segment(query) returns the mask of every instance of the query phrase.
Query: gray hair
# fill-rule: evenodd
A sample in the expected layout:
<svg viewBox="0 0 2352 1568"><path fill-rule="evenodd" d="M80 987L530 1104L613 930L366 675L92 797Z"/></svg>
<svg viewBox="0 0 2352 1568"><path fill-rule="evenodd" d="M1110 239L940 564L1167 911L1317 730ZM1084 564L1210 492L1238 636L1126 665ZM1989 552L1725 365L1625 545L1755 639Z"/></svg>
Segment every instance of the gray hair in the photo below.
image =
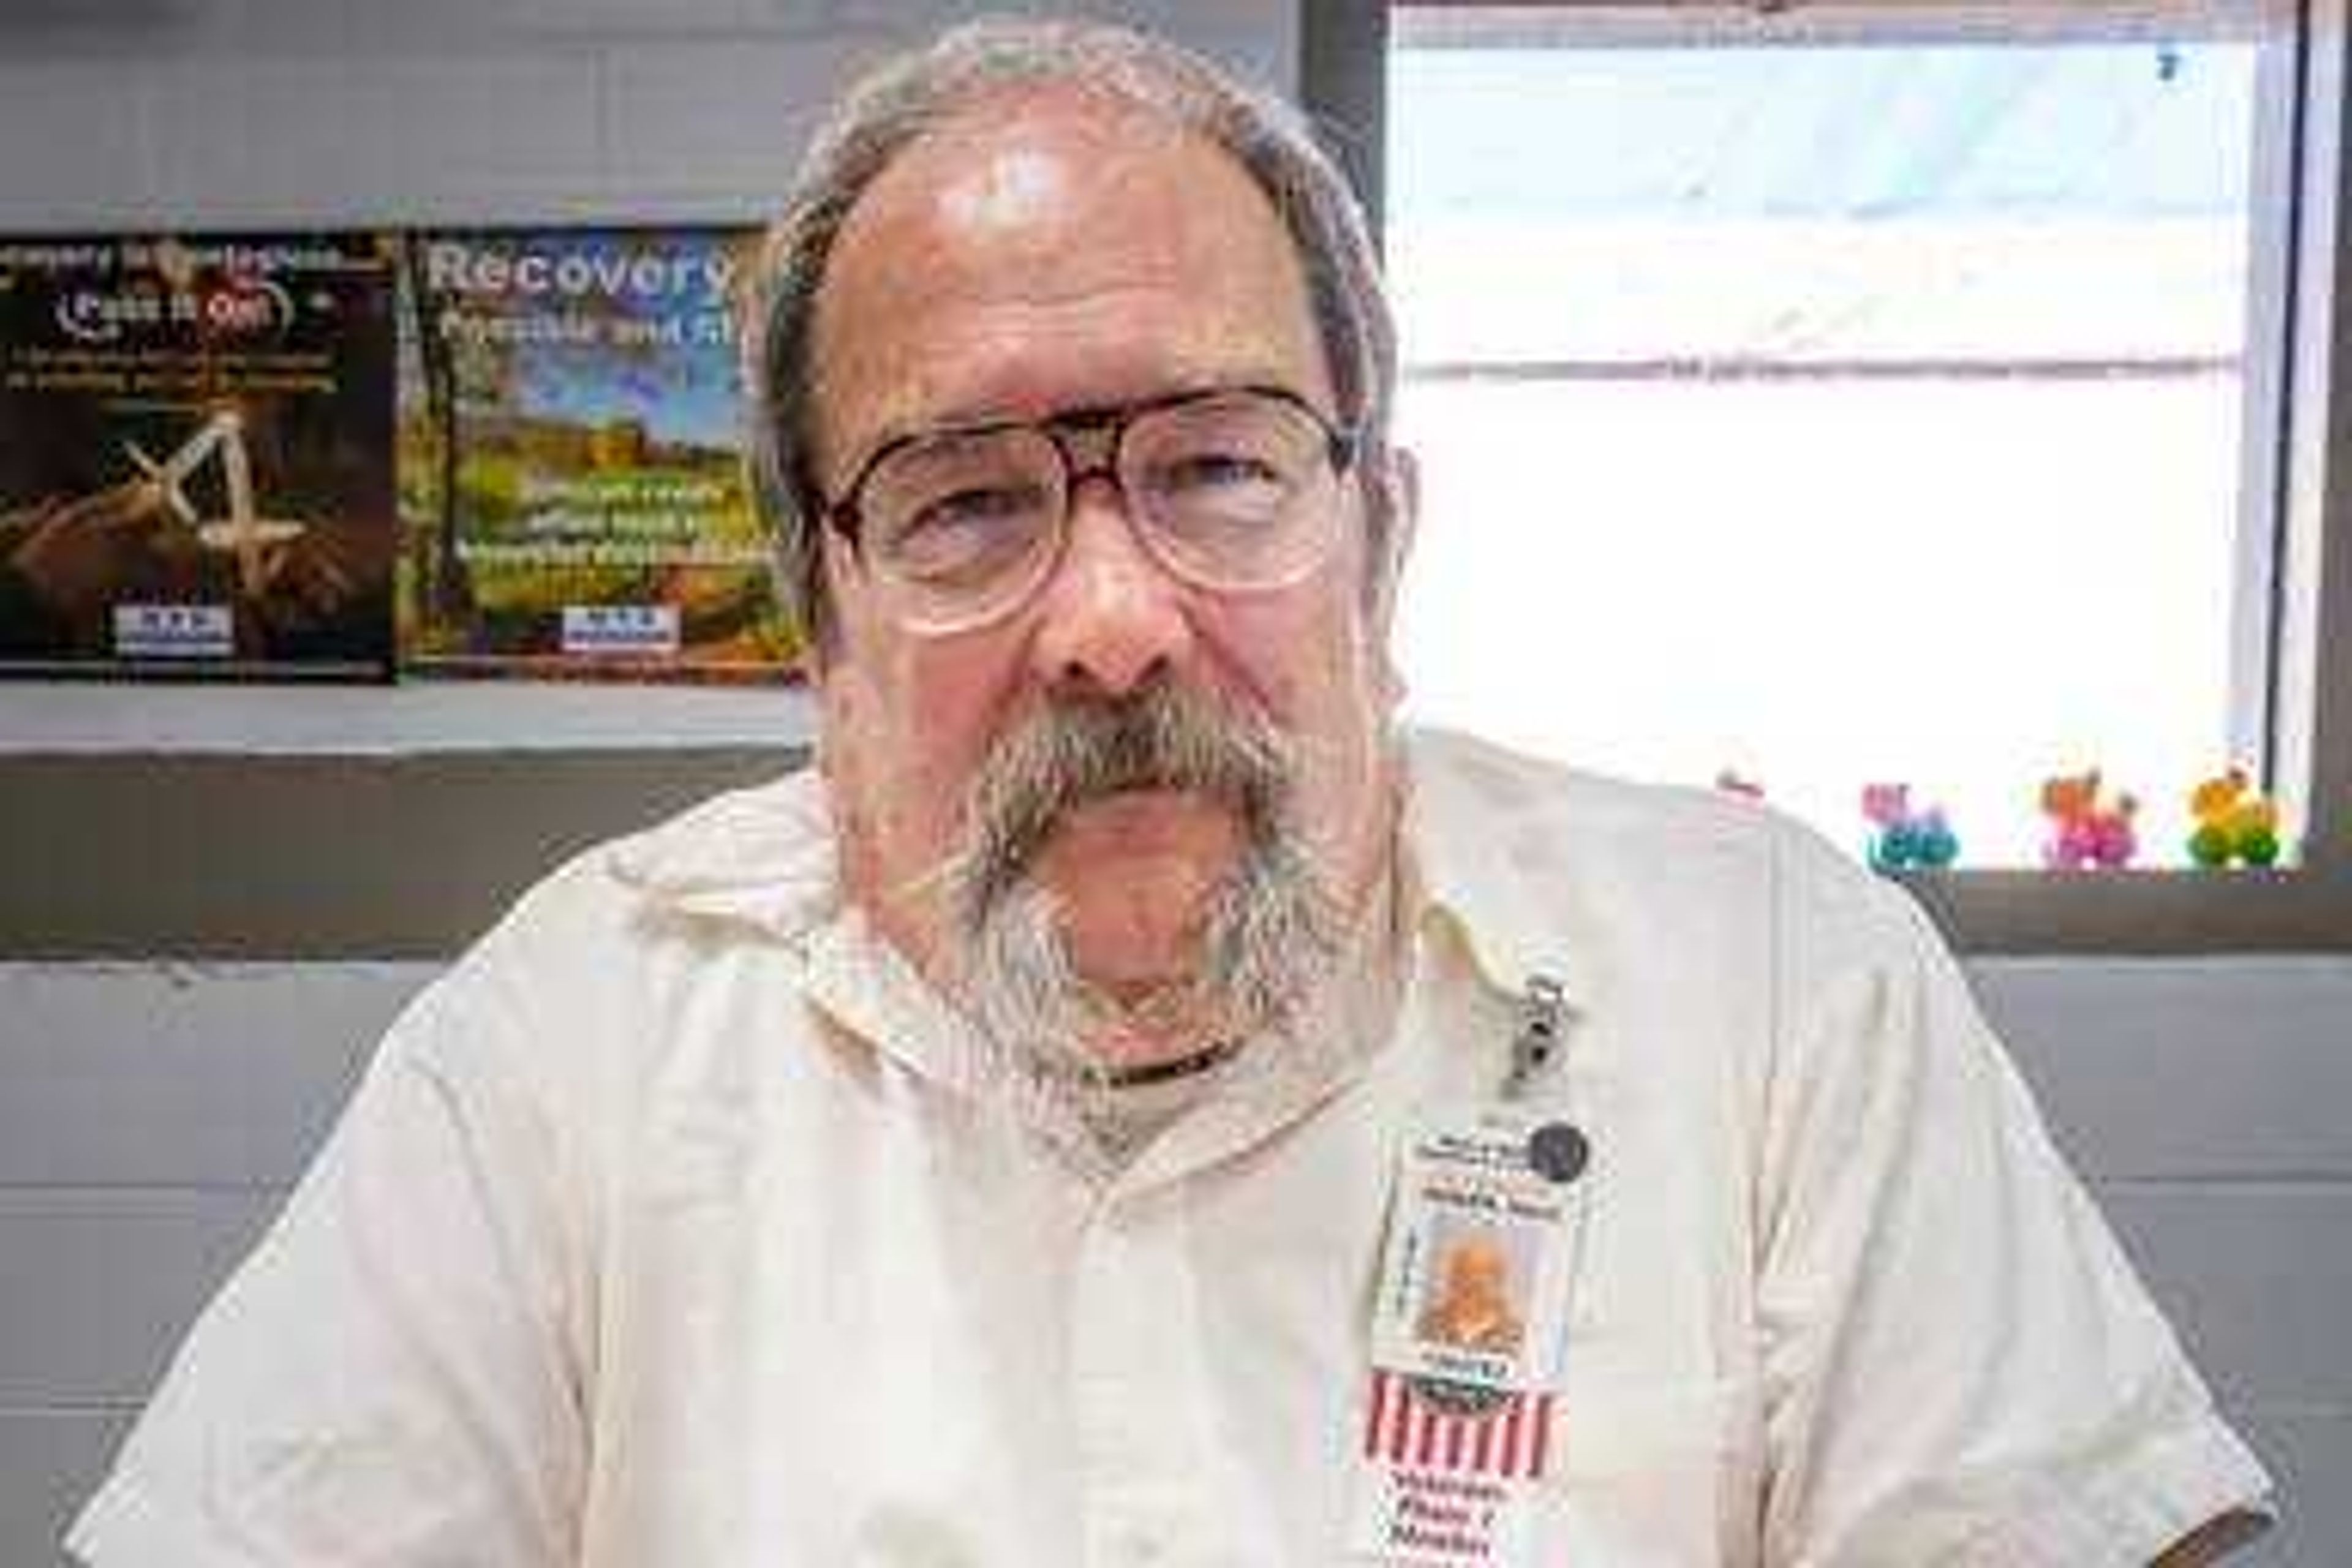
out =
<svg viewBox="0 0 2352 1568"><path fill-rule="evenodd" d="M914 142L976 100L1009 89L1071 84L1149 111L1223 148L1261 189L1287 228L1298 255L1343 418L1359 428L1371 566L1368 597L1386 595L1397 550L1385 467L1395 371L1394 328L1362 212L1346 181L1299 112L1276 96L1247 87L1195 53L1157 38L1101 23L992 18L965 24L877 68L852 88L814 137L784 211L769 230L751 279L744 339L754 490L774 535L780 595L814 637L830 635L819 547L824 500L815 493L809 461L813 316L832 252L851 209L890 163Z"/></svg>
<svg viewBox="0 0 2352 1568"><path fill-rule="evenodd" d="M948 883L966 962L957 982L982 1035L983 1067L999 1080L1049 1094L1057 1078L1080 1099L1113 1090L1112 1075L1082 1044L1107 1016L1173 1006L1240 1041L1270 1030L1289 1035L1339 959L1348 933L1342 901L1307 848L1296 814L1297 745L1271 722L1173 681L1158 681L1122 700L1067 700L1044 705L996 739L969 792L967 842L952 864ZM1081 980L1062 927L1063 910L1032 873L1056 826L1076 807L1138 786L1187 789L1230 801L1243 828L1241 856L1205 908L1199 973L1140 1004L1110 1004ZM1309 1040L1286 1037L1286 1054L1310 1049Z"/></svg>

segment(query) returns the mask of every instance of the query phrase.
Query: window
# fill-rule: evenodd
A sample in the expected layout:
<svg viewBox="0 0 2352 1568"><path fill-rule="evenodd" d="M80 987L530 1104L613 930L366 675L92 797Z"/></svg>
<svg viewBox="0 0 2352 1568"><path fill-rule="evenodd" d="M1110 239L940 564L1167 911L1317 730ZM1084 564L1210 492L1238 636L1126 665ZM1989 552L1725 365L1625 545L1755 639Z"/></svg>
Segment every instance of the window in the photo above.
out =
<svg viewBox="0 0 2352 1568"><path fill-rule="evenodd" d="M2334 146L2300 108L2334 86L2341 16L2284 4L1909 4L1393 6L1385 49L1384 234L1404 342L1400 433L1423 457L1426 519L1399 630L1412 710L1612 771L1703 784L1728 768L1845 843L1860 842L1862 784L1895 778L1954 812L1971 867L2033 865L2043 832L2034 796L2044 774L2097 764L2139 797L2144 864L2179 865L2189 785L2236 757L2252 762L2285 798L2319 882L2335 872L2336 826L2312 795L2340 772L2321 721L2318 525L2325 410ZM1330 99L1330 66L1308 9L1309 93ZM2005 903L2046 879L1960 879ZM1462 636L1462 605L1509 636Z"/></svg>

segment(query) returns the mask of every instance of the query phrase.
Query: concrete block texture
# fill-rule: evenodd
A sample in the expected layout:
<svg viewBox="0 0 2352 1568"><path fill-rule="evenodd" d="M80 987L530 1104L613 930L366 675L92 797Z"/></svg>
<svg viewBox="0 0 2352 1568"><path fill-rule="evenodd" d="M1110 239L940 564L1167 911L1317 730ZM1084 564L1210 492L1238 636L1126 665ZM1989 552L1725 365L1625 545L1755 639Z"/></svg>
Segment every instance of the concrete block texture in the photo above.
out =
<svg viewBox="0 0 2352 1568"><path fill-rule="evenodd" d="M399 224L426 219L495 220L510 213L525 216L600 188L600 60L591 52L360 56L181 61L157 77L152 108L157 150L156 186L168 201L203 220L232 225Z"/></svg>
<svg viewBox="0 0 2352 1568"><path fill-rule="evenodd" d="M771 212L821 110L852 71L972 10L936 0L145 0L94 7L32 0L0 10L0 228L17 230L656 221L747 221ZM1297 21L1291 9L1240 1L1096 0L1075 9L1163 30L1263 81L1288 88L1297 78Z"/></svg>
<svg viewBox="0 0 2352 1568"><path fill-rule="evenodd" d="M2352 1182L2293 1184L2120 1183L2099 1189L2101 1205L2153 1291L2224 1400L2257 1406L2294 1406L2352 1416Z"/></svg>
<svg viewBox="0 0 2352 1568"><path fill-rule="evenodd" d="M2087 1176L2295 1180L2352 1172L2352 960L2294 956L2190 961L1979 959L1969 967L1980 1003L2030 1079L2060 1141Z"/></svg>
<svg viewBox="0 0 2352 1568"><path fill-rule="evenodd" d="M377 1038L401 1005L439 968L434 964L233 965L79 964L0 966L0 1195L31 1187L265 1188L289 1185L320 1143Z"/></svg>
<svg viewBox="0 0 2352 1568"><path fill-rule="evenodd" d="M277 1192L8 1189L0 1197L0 1410L111 1408L143 1401L187 1326L253 1245L283 1200Z"/></svg>
<svg viewBox="0 0 2352 1568"><path fill-rule="evenodd" d="M102 1475L130 1422L128 1411L0 1410L0 1561L15 1568L64 1568L68 1562L58 1543L65 1529Z"/></svg>
<svg viewBox="0 0 2352 1568"><path fill-rule="evenodd" d="M19 232L58 232L101 224L129 213L152 210L160 194L154 187L149 116L150 66L92 61L25 58L7 52L8 28L0 25L0 228Z"/></svg>
<svg viewBox="0 0 2352 1568"><path fill-rule="evenodd" d="M713 210L739 211L749 218L775 210L794 173L818 117L839 83L884 56L889 45L877 35L809 41L751 39L667 39L607 51L603 59L606 188L616 201L683 195L702 198Z"/></svg>

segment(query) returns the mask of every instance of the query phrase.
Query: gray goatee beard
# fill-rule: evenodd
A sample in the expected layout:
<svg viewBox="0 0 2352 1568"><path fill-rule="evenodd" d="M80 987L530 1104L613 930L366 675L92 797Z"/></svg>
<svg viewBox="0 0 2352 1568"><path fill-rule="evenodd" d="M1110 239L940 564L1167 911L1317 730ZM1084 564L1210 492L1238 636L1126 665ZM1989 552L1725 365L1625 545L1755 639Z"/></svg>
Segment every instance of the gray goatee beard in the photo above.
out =
<svg viewBox="0 0 2352 1568"><path fill-rule="evenodd" d="M1341 902L1306 848L1294 816L1296 767L1288 740L1269 724L1162 681L1122 700L1066 700L1049 705L994 745L967 799L966 845L950 869L949 896L965 1004L980 1029L991 1075L1084 1107L1112 1089L1112 1068L1086 1045L1109 1023L1205 1022L1227 1038L1284 1037L1337 963L1345 937ZM1243 829L1237 860L1213 893L1202 918L1195 974L1138 1005L1120 1006L1075 972L1056 898L1032 876L1034 861L1066 813L1090 801L1135 788L1191 791L1231 804ZM1286 1053L1308 1043L1286 1038Z"/></svg>

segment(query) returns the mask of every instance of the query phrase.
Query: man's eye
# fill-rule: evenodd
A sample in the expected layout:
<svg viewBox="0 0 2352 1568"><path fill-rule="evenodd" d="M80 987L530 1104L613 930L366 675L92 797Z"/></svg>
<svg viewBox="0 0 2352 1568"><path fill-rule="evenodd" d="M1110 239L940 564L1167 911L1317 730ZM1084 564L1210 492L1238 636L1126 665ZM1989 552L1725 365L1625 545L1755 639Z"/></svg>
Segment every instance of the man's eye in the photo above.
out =
<svg viewBox="0 0 2352 1568"><path fill-rule="evenodd" d="M1174 457L1155 467L1152 475L1153 485L1163 493L1179 498L1259 487L1283 487L1286 479L1277 466L1262 457L1240 451L1207 451Z"/></svg>
<svg viewBox="0 0 2352 1568"><path fill-rule="evenodd" d="M1297 487L1292 475L1280 463L1265 456L1239 449L1215 449L1175 456L1151 466L1146 480L1160 507L1173 513L1170 521L1223 528L1265 526L1283 515Z"/></svg>
<svg viewBox="0 0 2352 1568"><path fill-rule="evenodd" d="M980 526L1036 510L1039 496L1034 487L970 488L929 500L919 510L914 520L917 529L932 531Z"/></svg>
<svg viewBox="0 0 2352 1568"><path fill-rule="evenodd" d="M922 576L969 572L1021 553L1032 542L1045 510L1044 493L1034 486L967 487L931 497L912 507L888 535L889 552L903 569Z"/></svg>

